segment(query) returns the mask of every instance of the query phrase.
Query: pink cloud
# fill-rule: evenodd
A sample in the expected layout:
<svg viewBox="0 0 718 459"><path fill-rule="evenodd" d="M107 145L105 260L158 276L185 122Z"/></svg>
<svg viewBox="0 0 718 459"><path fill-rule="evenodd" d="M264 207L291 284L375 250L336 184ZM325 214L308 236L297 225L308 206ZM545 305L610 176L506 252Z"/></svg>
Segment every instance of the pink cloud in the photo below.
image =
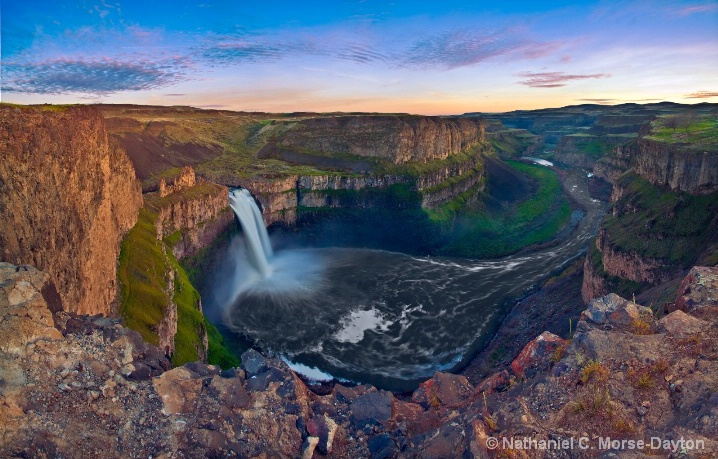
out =
<svg viewBox="0 0 718 459"><path fill-rule="evenodd" d="M531 87L538 88L552 88L565 86L568 82L578 80L602 78L606 78L612 76L609 74L567 74L563 72L522 72L517 75L518 76L525 79L518 83Z"/></svg>

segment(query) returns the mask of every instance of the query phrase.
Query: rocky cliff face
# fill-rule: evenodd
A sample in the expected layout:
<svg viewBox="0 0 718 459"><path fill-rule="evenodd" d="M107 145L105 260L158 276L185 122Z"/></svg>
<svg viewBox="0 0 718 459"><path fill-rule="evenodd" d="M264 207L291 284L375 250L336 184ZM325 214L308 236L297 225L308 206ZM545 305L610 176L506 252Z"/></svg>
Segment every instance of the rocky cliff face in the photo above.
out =
<svg viewBox="0 0 718 459"><path fill-rule="evenodd" d="M156 213L155 227L158 240L176 233L177 239L172 241L174 255L179 259L196 253L201 249L211 244L214 239L234 222L234 215L228 205L228 191L227 187L204 181L200 179L195 183L194 171L188 166L188 171L183 174L184 179L188 184L180 187L176 184L171 188L165 188L165 195L160 192L146 194L147 208ZM187 180L190 175L192 180Z"/></svg>
<svg viewBox="0 0 718 459"><path fill-rule="evenodd" d="M594 168L594 163L610 151L612 147L625 143L631 138L625 136L597 135L590 135L582 134L580 135L565 135L561 137L556 147L553 159L557 162L568 165L590 169Z"/></svg>
<svg viewBox="0 0 718 459"><path fill-rule="evenodd" d="M709 247L715 230L715 210L718 206L718 150L706 143L685 144L674 140L660 141L652 137L651 127L645 124L638 138L616 147L607 155L594 164L594 173L612 184L612 209L604 221L596 241L600 262L587 260L582 295L586 302L611 290L620 289L619 284L628 282L627 287L638 290L665 282L696 262Z"/></svg>
<svg viewBox="0 0 718 459"><path fill-rule="evenodd" d="M141 191L132 166L125 153L109 144L103 119L96 109L87 107L45 110L41 108L0 106L0 149L3 153L0 170L0 259L16 263L30 263L46 271L56 286L65 310L78 313L109 314L116 294L116 262L122 235L133 226L142 203Z"/></svg>
<svg viewBox="0 0 718 459"><path fill-rule="evenodd" d="M617 177L630 168L642 177L657 186L664 186L675 191L681 191L694 194L707 194L718 190L718 152L714 148L708 151L687 144L663 142L644 137L616 147L608 157L596 164L595 174L615 183Z"/></svg>
<svg viewBox="0 0 718 459"><path fill-rule="evenodd" d="M588 449L573 448L571 457L583 459L637 452L629 447L599 444L599 438L642 440L649 445L653 437L673 440L674 444L648 446L639 452L661 457L682 451L697 458L718 455L718 401L714 389L718 381L718 303L718 269L696 267L681 285L673 312L658 320L649 309L612 294L593 301L582 314L570 341L545 331L525 345L504 368L474 384L461 375L437 373L409 396L401 397L367 386L328 385L318 394L280 360L267 358L252 349L242 355L242 367L223 371L213 366L194 362L171 370L162 352L144 343L138 335L109 320L49 312L42 295L42 272L0 264L0 316L8 317L8 305L17 308L28 303L35 320L25 320L27 334L12 337L12 346L6 345L7 334L0 335L0 366L3 370L3 389L0 399L0 455L12 457L66 457L83 455L101 458L130 457L241 457L320 458L391 457L435 459L455 457L498 458L512 457L545 458L546 449L530 446L541 442L584 441Z"/></svg>
<svg viewBox="0 0 718 459"><path fill-rule="evenodd" d="M371 115L373 116L345 116L314 118L292 123L279 135L278 144L285 147L293 147L331 153L341 153L367 157L386 158L397 165L411 161L422 162L445 158L452 154L459 153L484 140L484 126L482 120L466 118L448 118L413 116Z"/></svg>
<svg viewBox="0 0 718 459"><path fill-rule="evenodd" d="M379 204L375 200L346 196L345 200L335 192L359 192L365 190L384 190L396 185L405 185L410 189L421 195L421 206L427 208L432 208L447 202L463 192L474 189L478 192L482 190L485 177L482 154L488 154L488 150L482 149L463 160L440 165L417 174L373 174L349 175L345 174L319 175L300 175L274 178L270 177L258 178L234 178L224 183L229 186L239 186L249 189L260 204L266 225L278 224L293 225L296 221L298 207L368 207Z"/></svg>
<svg viewBox="0 0 718 459"><path fill-rule="evenodd" d="M643 138L618 148L622 151L618 155L632 157L631 161L636 173L655 185L668 187L672 190L704 194L718 190L718 151L705 151L697 150L686 144L670 144Z"/></svg>

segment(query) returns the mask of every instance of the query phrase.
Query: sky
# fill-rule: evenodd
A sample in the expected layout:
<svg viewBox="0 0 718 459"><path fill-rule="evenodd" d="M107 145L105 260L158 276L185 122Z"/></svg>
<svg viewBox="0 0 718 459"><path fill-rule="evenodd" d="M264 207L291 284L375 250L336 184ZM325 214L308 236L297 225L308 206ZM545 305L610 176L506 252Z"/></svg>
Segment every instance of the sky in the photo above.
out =
<svg viewBox="0 0 718 459"><path fill-rule="evenodd" d="M588 103L610 104L667 101L685 103L718 102L718 1L695 0L551 1L410 1L396 0L272 1L216 0L186 1L128 0L64 1L0 0L1 101L16 103L122 103L188 106L247 111L288 112L296 111L395 112L438 115L532 109Z"/></svg>

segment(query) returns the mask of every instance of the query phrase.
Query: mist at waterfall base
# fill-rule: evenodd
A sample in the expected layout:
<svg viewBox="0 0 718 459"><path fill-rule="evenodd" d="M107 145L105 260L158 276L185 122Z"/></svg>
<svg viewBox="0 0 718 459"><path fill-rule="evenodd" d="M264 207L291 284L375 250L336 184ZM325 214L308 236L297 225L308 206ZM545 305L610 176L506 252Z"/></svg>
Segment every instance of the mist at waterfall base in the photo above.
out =
<svg viewBox="0 0 718 459"><path fill-rule="evenodd" d="M570 239L558 246L522 255L493 260L472 260L414 256L381 250L334 247L297 247L290 233L274 233L270 242L253 198L246 190L233 190L230 201L242 225L242 232L234 235L221 250L221 255L202 294L205 311L213 323L219 321L242 341L302 367L318 369L314 375L370 384L394 391L411 391L436 371L448 371L461 366L490 340L512 299L520 297L549 274L581 255L599 220L584 218Z"/></svg>

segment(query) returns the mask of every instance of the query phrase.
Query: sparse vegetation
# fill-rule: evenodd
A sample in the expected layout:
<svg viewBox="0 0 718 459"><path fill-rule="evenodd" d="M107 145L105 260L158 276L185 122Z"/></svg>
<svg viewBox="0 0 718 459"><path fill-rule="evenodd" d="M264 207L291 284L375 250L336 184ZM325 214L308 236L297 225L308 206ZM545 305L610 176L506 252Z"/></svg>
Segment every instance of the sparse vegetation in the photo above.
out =
<svg viewBox="0 0 718 459"><path fill-rule="evenodd" d="M591 360L586 363L581 370L580 380L584 385L590 381L595 382L605 383L610 375L610 371L607 367L596 360Z"/></svg>

